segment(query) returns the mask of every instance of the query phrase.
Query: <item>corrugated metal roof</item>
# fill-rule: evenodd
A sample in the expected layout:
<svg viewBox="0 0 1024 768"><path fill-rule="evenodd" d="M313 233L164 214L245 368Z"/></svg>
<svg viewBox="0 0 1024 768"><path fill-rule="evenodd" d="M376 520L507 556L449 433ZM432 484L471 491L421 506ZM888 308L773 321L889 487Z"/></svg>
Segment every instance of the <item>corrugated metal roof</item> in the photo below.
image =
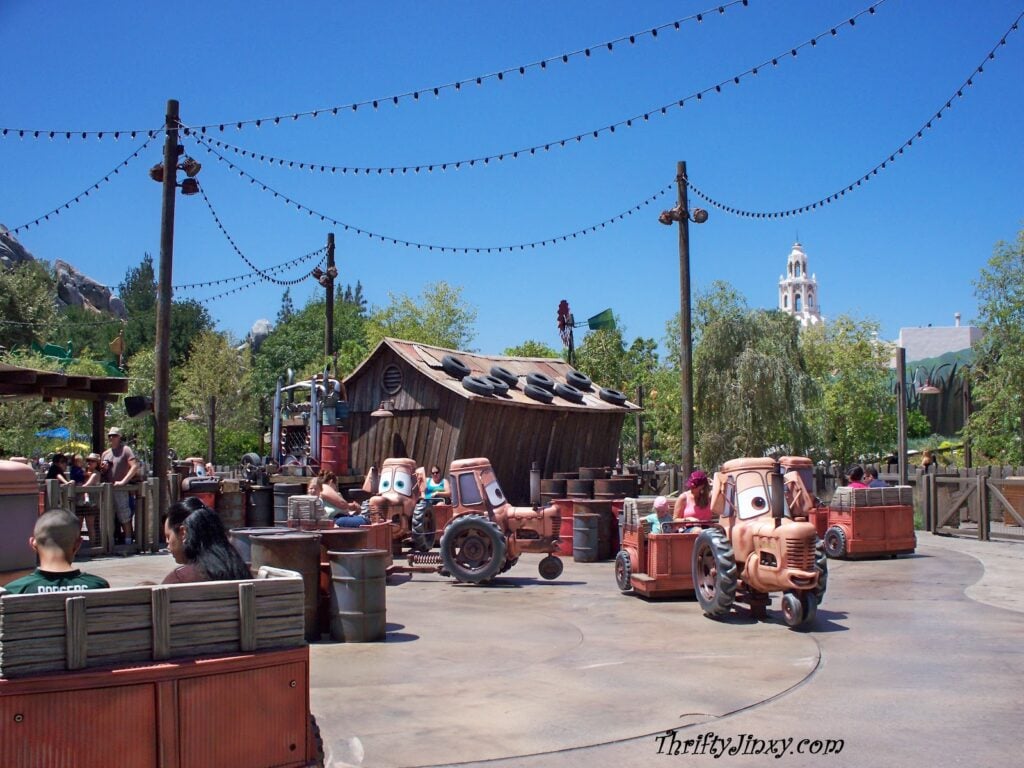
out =
<svg viewBox="0 0 1024 768"><path fill-rule="evenodd" d="M386 337L378 346L346 379L346 386L376 356L381 347L387 346L418 370L439 384L467 399L480 399L490 402L552 410L579 411L594 410L628 412L642 410L628 399L624 406L612 405L599 397L600 383L594 382L591 392L583 392L583 403L574 403L556 395L550 405L526 396L523 391L528 373L541 373L560 383L566 383L566 375L575 369L562 359L544 358L510 357L499 355L488 355L449 349ZM500 366L517 375L520 380L519 388L510 389L506 396L474 394L465 388L460 380L443 371L441 359L450 354L462 361L475 376L490 375L492 366Z"/></svg>

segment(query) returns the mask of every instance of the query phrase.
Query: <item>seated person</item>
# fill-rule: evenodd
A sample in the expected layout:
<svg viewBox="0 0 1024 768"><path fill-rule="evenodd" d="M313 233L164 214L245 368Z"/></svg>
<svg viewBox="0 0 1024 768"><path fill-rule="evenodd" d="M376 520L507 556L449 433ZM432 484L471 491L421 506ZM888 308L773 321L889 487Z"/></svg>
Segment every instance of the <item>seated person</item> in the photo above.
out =
<svg viewBox="0 0 1024 768"><path fill-rule="evenodd" d="M854 465L850 470L848 474L849 484L848 482L848 487L852 489L864 489L870 487L863 482L864 472L863 468L859 465Z"/></svg>
<svg viewBox="0 0 1024 768"><path fill-rule="evenodd" d="M662 524L672 521L671 510L667 498L663 496L658 496L653 503L653 512L644 519L651 524L650 533L657 534L663 533Z"/></svg>
<svg viewBox="0 0 1024 768"><path fill-rule="evenodd" d="M869 488L883 488L888 487L888 483L879 479L878 474L878 470L872 467L870 467L865 470L865 479L868 481L867 484Z"/></svg>
<svg viewBox="0 0 1024 768"><path fill-rule="evenodd" d="M440 470L435 464L431 468L429 476L426 477L423 497L432 503L444 503L444 497L450 497L450 491L446 480L442 475Z"/></svg>
<svg viewBox="0 0 1024 768"><path fill-rule="evenodd" d="M697 470L692 472L687 482L687 491L678 498L675 504L673 517L674 519L696 524L686 530L699 530L701 524L710 523L713 515L710 506L710 485L706 474L702 471Z"/></svg>
<svg viewBox="0 0 1024 768"><path fill-rule="evenodd" d="M179 566L161 582L167 584L222 580L251 579L251 573L235 548L228 540L220 517L195 497L186 497L170 507L164 522L164 531L169 551Z"/></svg>
<svg viewBox="0 0 1024 768"><path fill-rule="evenodd" d="M337 527L350 528L359 527L369 523L368 518L362 514L360 505L356 502L348 502L336 488L336 475L328 470L323 470L309 485L308 491L309 495L319 496L324 505L325 516L333 518Z"/></svg>
<svg viewBox="0 0 1024 768"><path fill-rule="evenodd" d="M82 542L80 535L81 522L77 516L65 510L55 509L46 512L37 519L29 543L39 556L39 566L30 574L7 584L5 588L8 593L18 594L62 592L75 592L90 589L109 588L109 583L102 578L82 572L72 564Z"/></svg>

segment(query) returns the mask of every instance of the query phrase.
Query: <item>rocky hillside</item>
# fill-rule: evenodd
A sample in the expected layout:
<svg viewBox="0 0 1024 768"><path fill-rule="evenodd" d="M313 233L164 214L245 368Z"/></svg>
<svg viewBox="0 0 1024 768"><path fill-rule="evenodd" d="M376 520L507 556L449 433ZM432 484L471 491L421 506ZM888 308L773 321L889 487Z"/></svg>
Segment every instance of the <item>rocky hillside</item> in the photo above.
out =
<svg viewBox="0 0 1024 768"><path fill-rule="evenodd" d="M124 318L126 314L123 302L107 287L80 272L71 265L58 259L54 264L58 304L63 307L75 306ZM10 268L23 262L36 260L34 256L24 248L13 234L4 226L0 224L0 267Z"/></svg>

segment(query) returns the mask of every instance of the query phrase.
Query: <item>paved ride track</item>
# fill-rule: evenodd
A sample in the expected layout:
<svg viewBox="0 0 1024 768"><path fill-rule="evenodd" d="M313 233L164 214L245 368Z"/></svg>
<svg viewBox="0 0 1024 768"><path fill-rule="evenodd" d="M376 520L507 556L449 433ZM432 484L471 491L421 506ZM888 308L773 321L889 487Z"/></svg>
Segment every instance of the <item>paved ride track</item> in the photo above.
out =
<svg viewBox="0 0 1024 768"><path fill-rule="evenodd" d="M685 765L754 765L774 759L766 755L710 756L713 739L793 739L779 766L990 766L1015 764L1019 748L1017 725L1024 707L1024 656L1019 651L1024 632L1024 545L945 540L921 533L917 556L854 562L832 562L828 594L810 630L792 630L783 625L775 600L767 622L755 623L739 615L721 623L704 618L692 599L651 602L617 593L610 563L568 564L560 580L542 583L529 556L491 587L460 586L438 576L399 577L388 589L388 643L359 644L313 644L311 706L322 727L329 766L403 767L456 764L523 768ZM165 557L96 562L87 568L114 581L168 570ZM801 740L843 740L842 753L828 756L796 753ZM666 755L672 739L659 739L668 729L706 754Z"/></svg>

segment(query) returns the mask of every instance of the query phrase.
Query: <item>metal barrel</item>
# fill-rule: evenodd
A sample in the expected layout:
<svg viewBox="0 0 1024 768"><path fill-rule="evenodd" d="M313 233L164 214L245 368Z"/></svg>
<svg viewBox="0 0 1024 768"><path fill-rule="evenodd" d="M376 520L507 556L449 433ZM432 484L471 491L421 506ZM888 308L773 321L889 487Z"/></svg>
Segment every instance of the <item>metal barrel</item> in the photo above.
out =
<svg viewBox="0 0 1024 768"><path fill-rule="evenodd" d="M318 589L320 570L320 535L312 532L291 532L281 534L257 536L251 538L252 566L254 570L264 565L296 571L300 573L303 579L304 591L304 618L305 636L308 641L318 640L320 636L318 620Z"/></svg>
<svg viewBox="0 0 1024 768"><path fill-rule="evenodd" d="M608 477L609 471L606 467L581 467L579 470L579 479L588 479L592 480L601 479Z"/></svg>
<svg viewBox="0 0 1024 768"><path fill-rule="evenodd" d="M558 553L563 556L568 557L573 555L573 541L574 537L573 528L573 499L563 498L565 499L557 499L553 501L559 511L560 519L559 542Z"/></svg>
<svg viewBox="0 0 1024 768"><path fill-rule="evenodd" d="M274 524L286 525L288 520L288 500L290 496L304 494L306 490L306 486L299 483L279 483L274 485L274 507L273 511L274 515L273 520Z"/></svg>
<svg viewBox="0 0 1024 768"><path fill-rule="evenodd" d="M573 559L577 562L594 562L597 558L599 516L592 513L573 513Z"/></svg>
<svg viewBox="0 0 1024 768"><path fill-rule="evenodd" d="M574 500L573 507L573 517L583 514L593 514L598 516L596 554L596 560L607 560L614 556L612 548L612 528L614 524L614 518L612 512L612 502L608 500Z"/></svg>
<svg viewBox="0 0 1024 768"><path fill-rule="evenodd" d="M333 639L345 642L370 642L384 639L386 635L386 573L388 552L384 550L358 550L346 552L329 552L331 575L330 618L330 632Z"/></svg>
<svg viewBox="0 0 1024 768"><path fill-rule="evenodd" d="M272 486L255 486L250 489L249 503L247 509L246 522L247 527L265 527L272 526L274 522L274 499Z"/></svg>
<svg viewBox="0 0 1024 768"><path fill-rule="evenodd" d="M246 500L244 491L237 491L222 491L216 501L216 511L222 522L226 531L236 528L245 527Z"/></svg>
<svg viewBox="0 0 1024 768"><path fill-rule="evenodd" d="M265 526L263 527L246 527L229 530L227 534L230 542L239 553L246 565L252 566L252 548L251 539L256 536L263 535L277 535L288 532L287 528Z"/></svg>
<svg viewBox="0 0 1024 768"><path fill-rule="evenodd" d="M593 479L577 479L575 480L567 480L567 496L571 498L577 498L588 499L592 497L593 493Z"/></svg>

